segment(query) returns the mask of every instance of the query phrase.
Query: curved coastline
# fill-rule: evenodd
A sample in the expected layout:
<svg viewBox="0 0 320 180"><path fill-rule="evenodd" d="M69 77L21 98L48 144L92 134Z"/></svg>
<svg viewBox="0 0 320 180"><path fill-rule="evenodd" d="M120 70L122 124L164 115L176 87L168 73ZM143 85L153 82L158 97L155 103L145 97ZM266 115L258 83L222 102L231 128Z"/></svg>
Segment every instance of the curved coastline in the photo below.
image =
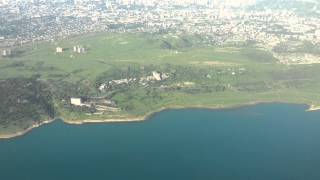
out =
<svg viewBox="0 0 320 180"><path fill-rule="evenodd" d="M204 109L216 110L225 109L234 109L243 107L252 106L265 103L282 103L284 102L270 101L254 101L256 102L251 102L242 104L226 106L226 105L204 106L205 105L185 106L171 106L163 107L155 111L150 112L143 116L125 117L121 118L99 119L93 119L73 120L69 120L61 118L56 118L44 121L40 123L35 124L24 130L9 134L6 134L0 135L0 140L3 139L9 139L14 138L25 135L26 134L35 128L51 123L58 119L61 119L64 123L74 125L79 125L91 123L121 123L140 122L145 121L149 119L156 114L166 110L175 109L189 109L187 108ZM309 112L316 111L320 110L320 106L319 106L312 104L311 105L307 104L300 104L301 105L306 105L310 107L304 111ZM289 103L292 104L296 104L298 105L299 103Z"/></svg>

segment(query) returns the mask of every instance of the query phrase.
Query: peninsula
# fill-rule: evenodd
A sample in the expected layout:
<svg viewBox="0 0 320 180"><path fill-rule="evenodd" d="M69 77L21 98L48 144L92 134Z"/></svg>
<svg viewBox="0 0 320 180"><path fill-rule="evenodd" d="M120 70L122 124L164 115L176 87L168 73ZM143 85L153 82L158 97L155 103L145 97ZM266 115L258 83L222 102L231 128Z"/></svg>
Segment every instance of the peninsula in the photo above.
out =
<svg viewBox="0 0 320 180"><path fill-rule="evenodd" d="M270 50L253 45L244 45L238 46L232 45L214 46L200 36L186 35L167 35L143 33L95 33L79 37L58 40L51 42L39 42L15 47L12 51L12 56L6 57L0 57L0 102L0 138L8 138L21 135L36 127L50 122L58 117L67 123L76 124L95 122L122 122L141 121L154 112L168 108L198 107L217 108L225 108L251 104L258 102L279 102L305 104L310 105L310 110L316 110L320 102L320 67L317 63L313 64L289 64L283 63L276 58Z"/></svg>

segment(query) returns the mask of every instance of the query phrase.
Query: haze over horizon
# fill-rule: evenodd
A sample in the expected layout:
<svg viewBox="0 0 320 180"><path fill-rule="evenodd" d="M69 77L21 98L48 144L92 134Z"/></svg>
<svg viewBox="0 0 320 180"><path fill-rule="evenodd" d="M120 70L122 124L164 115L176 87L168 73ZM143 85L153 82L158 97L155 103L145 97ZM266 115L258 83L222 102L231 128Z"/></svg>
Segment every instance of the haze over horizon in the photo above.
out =
<svg viewBox="0 0 320 180"><path fill-rule="evenodd" d="M222 4L228 6L250 5L256 3L256 0L160 0L162 1L156 0L93 0L94 1L101 2L105 2L107 3L114 2L126 5L145 5L147 6L159 4L178 5L200 5L209 6L220 5ZM4 4L16 2L29 2L34 3L41 2L45 2L48 0L16 0L12 1L6 0L0 0L0 4ZM75 4L79 3L92 1L92 0L57 0L48 2L74 2Z"/></svg>

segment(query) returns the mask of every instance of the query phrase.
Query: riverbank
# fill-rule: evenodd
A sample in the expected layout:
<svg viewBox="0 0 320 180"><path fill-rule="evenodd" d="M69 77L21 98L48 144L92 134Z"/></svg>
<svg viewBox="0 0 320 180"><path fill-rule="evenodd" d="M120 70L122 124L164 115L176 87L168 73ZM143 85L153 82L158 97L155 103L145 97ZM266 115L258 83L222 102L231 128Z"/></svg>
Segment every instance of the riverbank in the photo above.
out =
<svg viewBox="0 0 320 180"><path fill-rule="evenodd" d="M26 134L35 128L37 128L43 125L48 124L56 120L57 119L61 119L64 123L74 125L79 125L91 123L123 123L138 122L145 121L149 119L156 114L166 110L174 109L178 110L179 109L188 109L186 108L195 109L209 109L213 110L228 109L232 109L244 107L248 106L252 106L265 103L279 103L281 102L269 101L254 101L256 102L251 102L243 104L226 106L226 105L205 106L201 105L189 106L171 106L163 107L155 111L149 113L143 116L122 117L118 118L102 119L88 119L70 120L61 118L57 118L41 122L42 123L35 124L28 128L22 131L17 132L10 134L6 134L0 135L0 139L9 139L14 138L25 135ZM309 107L306 111L308 112L320 110L320 106L312 105L308 105Z"/></svg>

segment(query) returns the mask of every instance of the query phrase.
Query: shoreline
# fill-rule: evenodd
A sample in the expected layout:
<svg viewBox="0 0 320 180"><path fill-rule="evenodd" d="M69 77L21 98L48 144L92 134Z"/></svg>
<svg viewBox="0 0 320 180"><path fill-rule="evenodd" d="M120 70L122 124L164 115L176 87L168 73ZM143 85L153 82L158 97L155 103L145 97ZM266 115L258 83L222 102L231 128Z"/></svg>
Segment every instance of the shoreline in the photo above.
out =
<svg viewBox="0 0 320 180"><path fill-rule="evenodd" d="M32 130L36 128L40 127L44 125L49 124L55 121L56 120L55 118L53 119L47 120L40 123L34 124L28 128L21 131L16 132L11 134L1 135L0 136L0 140L3 139L9 139L14 138L25 135L26 134Z"/></svg>
<svg viewBox="0 0 320 180"><path fill-rule="evenodd" d="M18 137L22 136L26 134L34 129L53 122L58 119L61 119L64 123L72 125L80 125L92 123L121 123L140 122L145 121L149 119L156 114L166 110L171 110L169 109L175 110L192 108L197 109L221 110L226 109L235 109L244 107L253 106L260 104L269 103L280 103L282 102L272 101L253 101L255 102L251 102L242 104L230 105L231 106L224 105L206 106L202 105L188 106L173 106L161 107L160 109L150 112L143 116L129 117L120 118L100 119L93 119L73 120L69 120L61 118L56 118L44 121L40 123L35 124L28 128L11 134L8 134L0 135L0 140L9 139ZM301 103L300 105L306 105L310 107L304 111L308 112L316 111L320 110L320 106L317 106L313 104L310 105ZM299 104L297 103L288 103L291 104Z"/></svg>
<svg viewBox="0 0 320 180"><path fill-rule="evenodd" d="M305 110L308 112L316 111L320 110L320 106L314 105L310 105L309 109Z"/></svg>

